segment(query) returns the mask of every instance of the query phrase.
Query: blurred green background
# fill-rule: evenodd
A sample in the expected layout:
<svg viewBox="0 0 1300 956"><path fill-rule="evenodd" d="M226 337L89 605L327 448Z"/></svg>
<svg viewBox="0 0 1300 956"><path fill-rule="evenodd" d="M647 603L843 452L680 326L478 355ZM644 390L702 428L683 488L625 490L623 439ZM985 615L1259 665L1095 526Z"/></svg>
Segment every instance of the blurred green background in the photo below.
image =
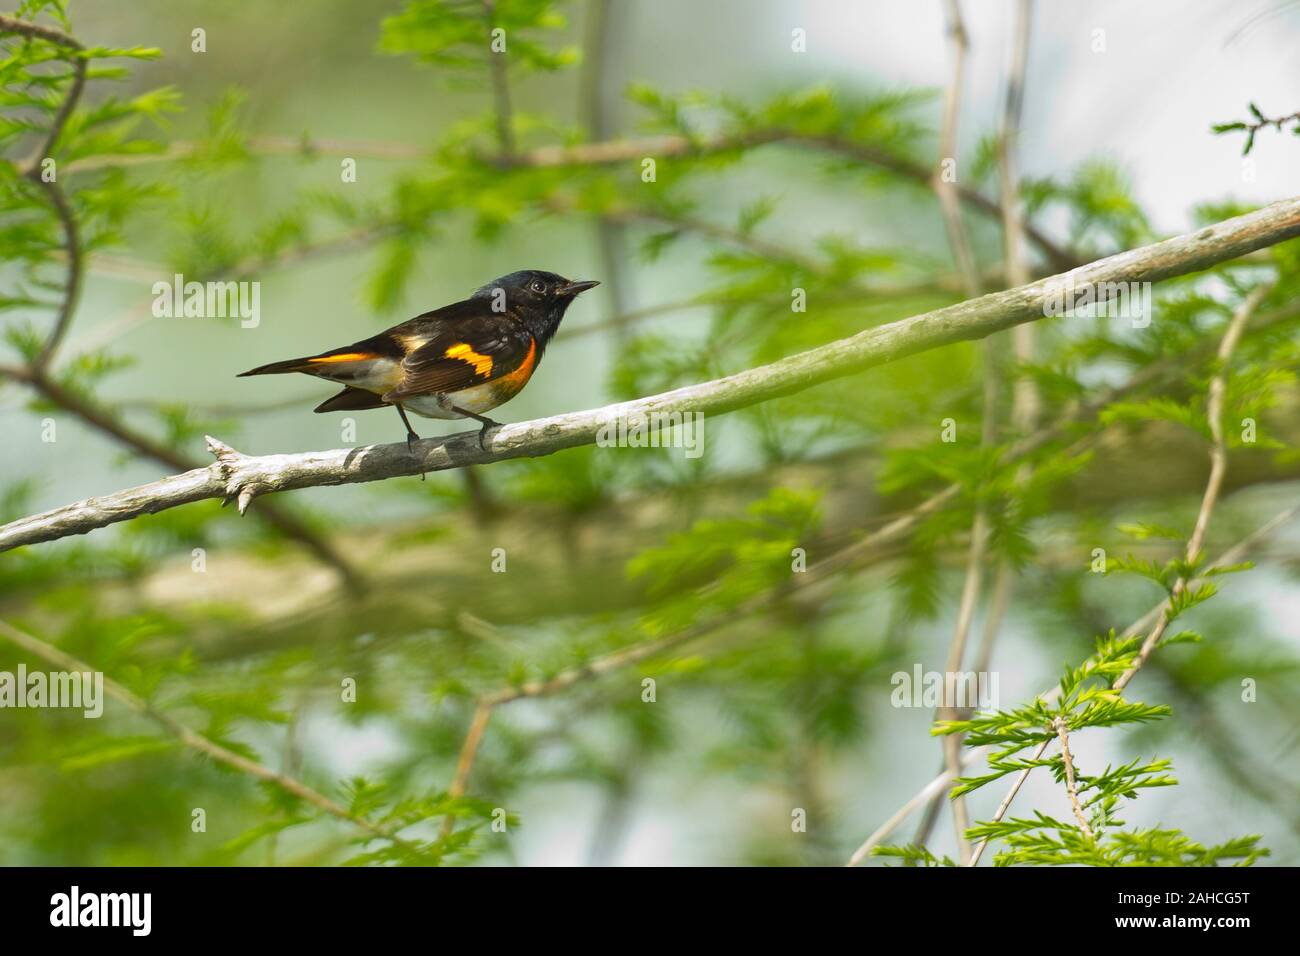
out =
<svg viewBox="0 0 1300 956"><path fill-rule="evenodd" d="M979 346L963 343L706 423L706 455L691 461L678 449L577 449L534 461L275 496L354 569L356 587L290 537L210 501L0 557L0 618L85 660L207 737L406 835L402 846L211 761L112 700L101 721L55 710L0 711L0 862L8 864L321 864L345 862L572 864L838 863L941 766L929 710L891 707L892 673L943 666L975 504L995 470L977 449L984 369ZM490 67L455 31L481 15L480 3L103 1L68 4L72 32L86 45L158 48L117 80L91 78L83 105L174 89L174 109L128 108L110 146L70 132L85 168L62 177L90 225L84 289L54 374L129 430L201 465L208 433L252 456L402 440L392 411L356 412L354 443L340 416L310 413L333 389L306 378L234 379L247 367L344 344L466 295L498 275L531 267L604 282L575 305L530 387L496 416L519 422L705 381L963 298L930 190L949 56L938 2L499 2L512 49L506 74L518 151L613 138L686 135L700 142L780 126L794 141L658 159L658 182L642 183L639 163L533 169L500 166ZM1295 140L1262 132L1247 179L1237 140L1209 133L1256 101L1271 115L1296 109L1284 73L1300 14L1278 3L1254 11L1099 3L1036 7L1020 153L1028 215L1082 262L1297 192ZM1281 532L1191 620L1206 641L1160 652L1134 686L1138 699L1172 706L1171 719L1079 739L1077 759L1092 765L1171 756L1181 785L1144 794L1124 822L1176 826L1203 844L1257 832L1277 865L1298 862L1295 530ZM1094 636L1136 620L1160 595L1148 580L1086 573L1093 547L1166 561L1178 542L1119 530L1137 522L1189 531L1206 475L1205 444L1195 431L1154 415L1118 416L1092 430L1091 458L1051 448L1032 463L1041 480L998 521L992 558L1012 562L1018 582L994 657L1004 707L1027 699L1091 652ZM1047 422L1082 395L1218 338L1231 308L1264 268L1278 278L1270 309L1293 303L1298 273L1294 242L1241 265L1161 286L1150 330L1104 321L1042 324L1037 381ZM4 520L177 472L14 380L0 383ZM1244 344L1230 414L1259 416L1270 445L1235 448L1209 551L1216 555L1296 497L1294 320L1281 320ZM966 5L972 45L959 134L960 183L997 198L994 151L1013 6ZM814 565L955 479L965 482L960 502L874 562L791 597L780 594L795 547ZM461 793L454 783L477 698L694 627L704 636L550 695L495 706ZM261 322L150 317L150 286L175 274L261 282ZM1148 396L1196 409L1213 368L1203 355ZM1003 253L998 219L966 209L979 265L998 273ZM24 330L50 328L49 309L7 309L7 362L21 356ZM1040 773L1016 805L1068 817L1061 788ZM16 226L38 206L6 205L6 244L35 241ZM15 252L0 269L8 295L32 286ZM922 170L920 180L860 159L874 150ZM997 785L972 797L972 817L986 820L1003 792ZM0 640L0 670L40 663ZM961 451L935 444L944 418L959 422ZM942 854L955 846L946 810L929 845ZM34 140L7 130L8 159L28 157ZM38 273L56 282L66 264L51 252ZM341 158L357 159L357 182L340 182ZM1259 702L1242 703L1242 678L1259 682ZM807 290L808 312L790 311L792 288ZM999 442L1013 440L1003 389ZM461 428L416 420L424 437ZM793 29L807 30L807 53L791 51ZM808 832L791 832L793 810L807 811ZM806 147L832 137L860 151ZM1034 270L1057 271L1031 246ZM889 842L912 839L912 819Z"/></svg>

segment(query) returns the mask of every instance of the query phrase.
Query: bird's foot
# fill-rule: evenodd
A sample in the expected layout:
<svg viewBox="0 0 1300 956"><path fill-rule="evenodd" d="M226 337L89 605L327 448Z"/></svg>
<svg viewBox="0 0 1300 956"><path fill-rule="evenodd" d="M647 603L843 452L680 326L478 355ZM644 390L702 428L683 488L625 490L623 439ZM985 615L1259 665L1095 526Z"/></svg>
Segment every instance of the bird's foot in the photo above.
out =
<svg viewBox="0 0 1300 956"><path fill-rule="evenodd" d="M501 423L482 415L467 410L450 403L443 406L448 410L467 418L475 420L482 424L478 437L478 441L481 450L488 451L483 439L490 429L503 427Z"/></svg>
<svg viewBox="0 0 1300 956"><path fill-rule="evenodd" d="M407 441L408 453L414 455L413 442L421 440L420 436L413 431L408 431L407 436ZM420 474L421 482L426 480L425 474L422 470Z"/></svg>
<svg viewBox="0 0 1300 956"><path fill-rule="evenodd" d="M503 424L490 419L482 418L483 424L478 436L478 440L481 450L488 451L484 443L484 439L489 430L502 427Z"/></svg>

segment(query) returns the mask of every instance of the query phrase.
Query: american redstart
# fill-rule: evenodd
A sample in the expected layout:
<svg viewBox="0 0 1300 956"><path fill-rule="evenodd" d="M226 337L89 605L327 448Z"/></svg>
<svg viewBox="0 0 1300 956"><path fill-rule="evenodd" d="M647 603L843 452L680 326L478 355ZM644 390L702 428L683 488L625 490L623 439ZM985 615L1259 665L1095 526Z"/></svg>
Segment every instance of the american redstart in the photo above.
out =
<svg viewBox="0 0 1300 956"><path fill-rule="evenodd" d="M528 382L573 300L581 293L600 284L596 281L572 281L551 272L529 270L510 273L480 288L467 299L418 316L367 339L307 357L272 363L247 371L240 376L301 372L345 385L341 392L317 406L313 411L360 410L394 405L407 429L408 447L418 438L406 415L406 408L426 418L447 419L470 418L482 423L480 445L487 430L500 425L483 414L513 398Z"/></svg>

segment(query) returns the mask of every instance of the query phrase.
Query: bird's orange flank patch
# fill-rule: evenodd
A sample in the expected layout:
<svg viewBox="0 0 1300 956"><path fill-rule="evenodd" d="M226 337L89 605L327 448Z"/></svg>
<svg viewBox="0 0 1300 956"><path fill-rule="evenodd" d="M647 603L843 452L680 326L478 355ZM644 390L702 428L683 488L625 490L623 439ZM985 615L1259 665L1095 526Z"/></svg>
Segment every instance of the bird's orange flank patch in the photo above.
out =
<svg viewBox="0 0 1300 956"><path fill-rule="evenodd" d="M536 340L530 338L529 349L518 368L498 380L509 389L513 389L512 394L517 393L529 379L534 369L536 362Z"/></svg>
<svg viewBox="0 0 1300 956"><path fill-rule="evenodd" d="M458 359L473 365L475 374L482 377L490 376L493 366L493 360L491 356L480 354L473 350L471 346L465 343L458 343L448 347L444 354L447 358Z"/></svg>

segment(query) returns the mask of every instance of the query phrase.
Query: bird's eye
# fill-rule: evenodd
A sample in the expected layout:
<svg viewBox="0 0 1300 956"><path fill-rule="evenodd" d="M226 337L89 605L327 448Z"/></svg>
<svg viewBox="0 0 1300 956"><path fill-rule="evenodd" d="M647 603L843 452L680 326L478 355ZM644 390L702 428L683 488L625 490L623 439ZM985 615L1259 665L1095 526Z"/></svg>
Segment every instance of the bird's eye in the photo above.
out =
<svg viewBox="0 0 1300 956"><path fill-rule="evenodd" d="M540 280L533 280L530 285L530 289L535 292L540 293L545 291L545 284Z"/></svg>

